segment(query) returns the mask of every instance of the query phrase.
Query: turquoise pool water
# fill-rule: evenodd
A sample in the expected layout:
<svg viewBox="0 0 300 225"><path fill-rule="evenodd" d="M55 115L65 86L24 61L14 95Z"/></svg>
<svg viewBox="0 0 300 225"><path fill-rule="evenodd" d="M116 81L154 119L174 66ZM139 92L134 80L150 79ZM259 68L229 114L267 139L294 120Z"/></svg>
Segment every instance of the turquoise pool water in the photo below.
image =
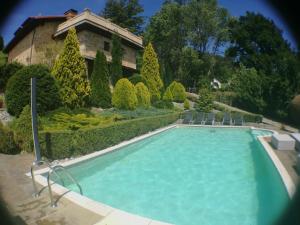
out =
<svg viewBox="0 0 300 225"><path fill-rule="evenodd" d="M172 129L130 145L112 153L77 164L68 169L79 182L83 189L84 195L92 199L125 211L157 220L182 225L267 225L273 223L288 203L289 199L287 192L276 169L263 148L256 138L257 133L245 128L208 128L183 127ZM75 186L69 185L70 189L77 191Z"/></svg>

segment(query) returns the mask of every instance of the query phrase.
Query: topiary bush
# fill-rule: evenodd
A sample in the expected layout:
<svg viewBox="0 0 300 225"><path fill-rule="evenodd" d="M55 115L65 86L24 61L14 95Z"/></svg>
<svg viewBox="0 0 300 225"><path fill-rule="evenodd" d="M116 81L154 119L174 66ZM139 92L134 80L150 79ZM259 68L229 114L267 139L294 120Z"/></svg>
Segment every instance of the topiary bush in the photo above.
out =
<svg viewBox="0 0 300 225"><path fill-rule="evenodd" d="M196 108L198 111L209 112L213 109L213 96L210 91L209 89L203 88L204 89L200 89L199 94L199 98L196 105Z"/></svg>
<svg viewBox="0 0 300 225"><path fill-rule="evenodd" d="M126 78L122 78L116 83L112 97L112 102L113 106L119 109L125 109L132 110L136 109L138 101L137 98L134 85L127 79Z"/></svg>
<svg viewBox="0 0 300 225"><path fill-rule="evenodd" d="M141 82L140 82L135 85L135 89L138 102L138 106L144 108L149 108L151 104L150 95L149 91L146 85Z"/></svg>
<svg viewBox="0 0 300 225"><path fill-rule="evenodd" d="M58 87L56 86L55 81L47 67L43 65L31 65L24 68L20 70L10 78L7 84L5 95L5 101L7 110L10 114L15 116L19 116L21 112L26 105L30 104L30 95L31 91L30 80L33 76L37 78L37 107L38 113L42 113L58 108L60 105L60 100Z"/></svg>
<svg viewBox="0 0 300 225"><path fill-rule="evenodd" d="M170 87L168 87L165 92L163 96L163 100L166 101L172 102L173 101L173 97L172 93L170 89Z"/></svg>
<svg viewBox="0 0 300 225"><path fill-rule="evenodd" d="M13 63L4 64L4 65L0 67L0 92L4 92L5 90L6 85L10 77L16 73L16 72L24 67L23 65L17 62L13 62Z"/></svg>
<svg viewBox="0 0 300 225"><path fill-rule="evenodd" d="M296 95L298 96L295 96L290 105L289 109L290 117L293 122L300 126L300 95Z"/></svg>
<svg viewBox="0 0 300 225"><path fill-rule="evenodd" d="M139 74L133 74L135 75L131 76L128 78L131 83L135 85L140 82L141 82L146 85L147 85L147 83L144 77L143 77Z"/></svg>
<svg viewBox="0 0 300 225"><path fill-rule="evenodd" d="M3 126L1 122L0 123L0 153L9 154L15 154L19 152L19 150L14 140L14 136L12 131L6 127Z"/></svg>
<svg viewBox="0 0 300 225"><path fill-rule="evenodd" d="M183 105L185 110L191 109L190 108L190 104L188 99L185 99L184 101L184 105Z"/></svg>
<svg viewBox="0 0 300 225"><path fill-rule="evenodd" d="M186 92L184 87L181 83L174 81L169 85L169 87L173 97L173 101L177 102L181 102L182 104L186 98Z"/></svg>

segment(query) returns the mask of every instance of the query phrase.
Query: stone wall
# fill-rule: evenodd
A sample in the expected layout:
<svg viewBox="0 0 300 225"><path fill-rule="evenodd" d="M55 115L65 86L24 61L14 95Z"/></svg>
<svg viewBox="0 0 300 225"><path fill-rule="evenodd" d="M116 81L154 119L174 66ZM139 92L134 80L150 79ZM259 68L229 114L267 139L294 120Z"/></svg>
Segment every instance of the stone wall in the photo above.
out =
<svg viewBox="0 0 300 225"><path fill-rule="evenodd" d="M77 33L78 38L80 43L80 48L81 54L85 57L90 59L94 59L96 54L96 51L99 50L103 52L106 56L107 59L110 63L111 59L111 52L109 51L105 51L104 48L104 43L105 41L109 43L110 43L110 51L112 48L112 43L111 39L109 39L96 33L90 31L84 30L86 31L81 31ZM136 69L136 50L130 47L123 45L122 46L123 50L124 48L124 53L122 63L122 65L129 68Z"/></svg>
<svg viewBox="0 0 300 225"><path fill-rule="evenodd" d="M47 59L47 55L45 55L45 49L50 46L51 50L53 47L52 46L57 44L57 42L51 38L56 29L60 22L47 22L37 27L29 33L20 41L11 50L8 55L8 62L17 61L25 65L41 63L46 63L43 61Z"/></svg>

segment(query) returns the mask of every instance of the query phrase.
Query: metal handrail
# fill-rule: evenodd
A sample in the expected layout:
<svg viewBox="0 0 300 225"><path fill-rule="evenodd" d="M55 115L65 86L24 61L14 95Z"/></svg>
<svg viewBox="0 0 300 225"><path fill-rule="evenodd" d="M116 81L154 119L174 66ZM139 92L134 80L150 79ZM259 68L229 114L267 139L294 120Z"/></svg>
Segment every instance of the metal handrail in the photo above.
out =
<svg viewBox="0 0 300 225"><path fill-rule="evenodd" d="M48 173L47 179L49 194L51 203L51 207L56 207L57 205L53 198L52 190L50 182L50 177L53 171L55 174L56 172L55 170L61 169L60 170L64 171L71 180L72 182L76 184L79 189L81 195L83 195L82 189L80 185L75 179L66 169L66 168L61 165L57 165L55 166L50 168L49 172Z"/></svg>
<svg viewBox="0 0 300 225"><path fill-rule="evenodd" d="M52 166L51 163L49 161L45 160L41 160L39 161L35 161L31 166L31 171L30 169L32 179L33 187L34 190L33 197L39 197L40 193L38 190L37 186L36 185L34 170L37 166L40 166L44 164L48 164L47 165L51 170ZM60 176L55 172L55 175L59 178L63 185L64 185L64 182Z"/></svg>

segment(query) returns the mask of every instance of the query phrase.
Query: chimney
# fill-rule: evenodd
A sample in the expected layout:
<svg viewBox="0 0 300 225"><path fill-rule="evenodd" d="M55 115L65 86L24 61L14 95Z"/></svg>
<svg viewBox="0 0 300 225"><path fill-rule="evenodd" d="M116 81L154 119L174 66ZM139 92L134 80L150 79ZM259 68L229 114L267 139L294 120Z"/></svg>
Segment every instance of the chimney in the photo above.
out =
<svg viewBox="0 0 300 225"><path fill-rule="evenodd" d="M65 12L64 13L65 17L66 15L67 20L71 18L72 18L78 14L78 11L73 9L70 9Z"/></svg>

